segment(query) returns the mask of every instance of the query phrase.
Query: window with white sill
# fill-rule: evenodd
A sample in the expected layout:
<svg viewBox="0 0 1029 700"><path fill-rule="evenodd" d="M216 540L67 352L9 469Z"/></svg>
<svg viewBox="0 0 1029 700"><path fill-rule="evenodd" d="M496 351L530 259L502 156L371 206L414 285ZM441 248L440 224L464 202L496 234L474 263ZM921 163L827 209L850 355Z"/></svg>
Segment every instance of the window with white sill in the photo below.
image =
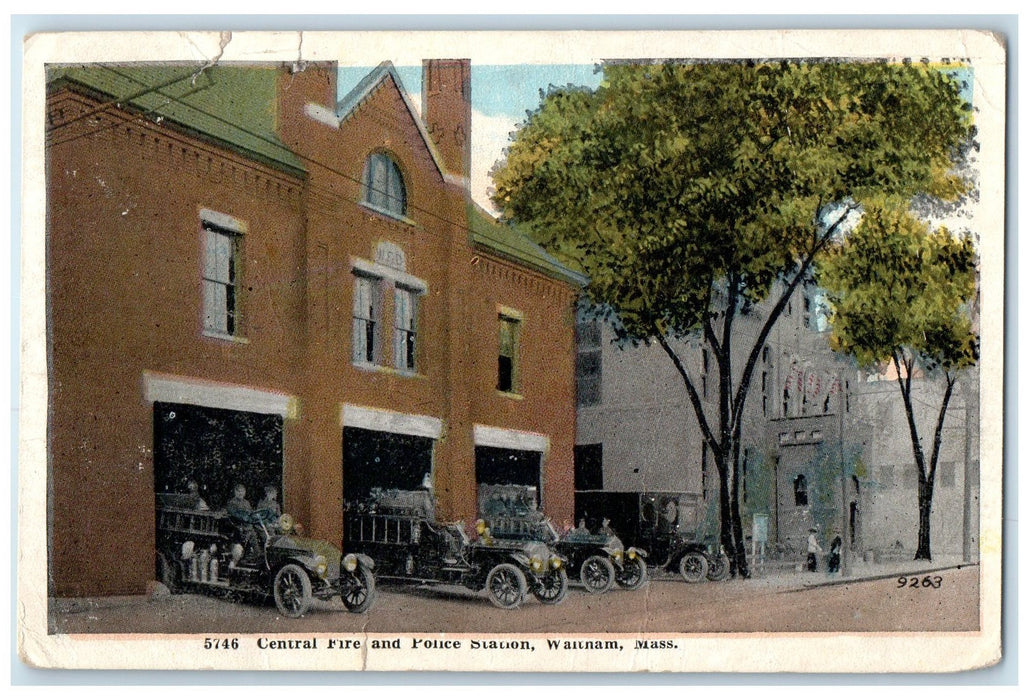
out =
<svg viewBox="0 0 1029 700"><path fill-rule="evenodd" d="M204 261L202 277L203 326L205 334L230 338L238 336L240 265L240 246L242 238L242 231L206 219L201 221L204 250Z"/></svg>

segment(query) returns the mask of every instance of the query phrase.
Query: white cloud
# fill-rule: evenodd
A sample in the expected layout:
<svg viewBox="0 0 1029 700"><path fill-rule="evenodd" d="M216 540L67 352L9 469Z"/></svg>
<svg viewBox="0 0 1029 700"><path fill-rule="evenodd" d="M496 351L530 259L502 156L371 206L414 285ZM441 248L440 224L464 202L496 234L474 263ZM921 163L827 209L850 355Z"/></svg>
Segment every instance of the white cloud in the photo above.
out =
<svg viewBox="0 0 1029 700"><path fill-rule="evenodd" d="M489 198L489 192L493 186L489 173L495 163L503 157L503 151L509 143L509 136L515 129L519 119L508 115L492 116L473 110L472 117L471 191L473 200L488 211L497 213Z"/></svg>

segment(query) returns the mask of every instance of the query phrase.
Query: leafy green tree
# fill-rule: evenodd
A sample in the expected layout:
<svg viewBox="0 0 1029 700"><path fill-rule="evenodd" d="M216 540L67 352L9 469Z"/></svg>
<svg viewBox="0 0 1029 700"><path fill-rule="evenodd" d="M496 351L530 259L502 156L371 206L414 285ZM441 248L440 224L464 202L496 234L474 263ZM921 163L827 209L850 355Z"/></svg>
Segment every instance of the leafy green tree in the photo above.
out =
<svg viewBox="0 0 1029 700"><path fill-rule="evenodd" d="M977 363L979 342L968 310L976 292L977 256L972 239L955 237L945 228L932 229L908 210L905 202L887 201L868 205L860 223L843 244L831 252L819 268L818 281L826 290L833 309L831 345L838 351L852 355L865 367L881 367L892 363L904 405L917 470L919 526L915 559L931 559L930 520L936 471L942 442L944 421L958 372ZM913 405L912 380L918 374L942 381L944 390L932 431L932 442L927 456Z"/></svg>
<svg viewBox="0 0 1029 700"><path fill-rule="evenodd" d="M538 243L590 277L589 300L617 313L616 331L630 341L659 344L681 377L704 439L711 450L719 475L720 538L738 575L749 576L740 515L738 472L743 414L752 375L770 330L798 286L810 277L812 267L862 201L884 193L957 197L965 186L951 169L970 133L970 111L953 76L921 64L785 62L639 63L610 63L604 66L604 81L598 89L551 88L515 135L504 162L494 169L495 203L507 218L525 226ZM707 346L716 363L717 396L709 416L677 338ZM762 303L757 334L745 337L735 332L737 320Z"/></svg>

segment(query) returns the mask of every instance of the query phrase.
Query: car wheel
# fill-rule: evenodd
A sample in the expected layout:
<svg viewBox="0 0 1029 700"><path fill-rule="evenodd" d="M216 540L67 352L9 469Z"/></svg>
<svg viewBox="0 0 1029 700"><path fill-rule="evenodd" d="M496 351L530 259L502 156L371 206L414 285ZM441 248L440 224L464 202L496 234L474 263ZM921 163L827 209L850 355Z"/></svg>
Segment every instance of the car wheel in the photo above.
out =
<svg viewBox="0 0 1029 700"><path fill-rule="evenodd" d="M296 618L300 617L308 611L312 601L312 588L309 576L303 568L295 564L286 564L277 573L274 580L273 592L276 605L281 614L287 617Z"/></svg>
<svg viewBox="0 0 1029 700"><path fill-rule="evenodd" d="M182 587L180 572L180 568L177 562L159 553L157 556L157 572L158 580L173 594L181 592Z"/></svg>
<svg viewBox="0 0 1029 700"><path fill-rule="evenodd" d="M559 603L565 598L568 588L568 576L563 568L553 569L539 578L539 583L533 592L534 596L543 604L551 605Z"/></svg>
<svg viewBox="0 0 1029 700"><path fill-rule="evenodd" d="M362 613L368 610L374 601L376 591L373 574L362 566L355 571L347 589L341 592L341 600L348 611L354 613Z"/></svg>
<svg viewBox="0 0 1029 700"><path fill-rule="evenodd" d="M729 577L730 571L730 563L728 558L725 554L721 554L708 560L708 570L705 578L711 581L724 581Z"/></svg>
<svg viewBox="0 0 1029 700"><path fill-rule="evenodd" d="M697 583L704 580L707 574L708 568L708 563L706 557L702 554L695 552L691 552L684 555L679 563L679 572L686 581L690 583Z"/></svg>
<svg viewBox="0 0 1029 700"><path fill-rule="evenodd" d="M595 594L601 594L607 591L613 586L615 579L615 572L614 567L609 558L595 555L588 558L583 562L580 573L580 580L589 592Z"/></svg>
<svg viewBox="0 0 1029 700"><path fill-rule="evenodd" d="M619 586L627 590L636 590L643 586L648 580L648 575L645 561L641 557L637 556L633 558L624 558L622 570L616 574L616 581Z"/></svg>
<svg viewBox="0 0 1029 700"><path fill-rule="evenodd" d="M507 563L502 563L495 566L488 575L486 581L486 592L492 604L503 609L511 609L520 605L527 591L527 583L523 572L514 565Z"/></svg>

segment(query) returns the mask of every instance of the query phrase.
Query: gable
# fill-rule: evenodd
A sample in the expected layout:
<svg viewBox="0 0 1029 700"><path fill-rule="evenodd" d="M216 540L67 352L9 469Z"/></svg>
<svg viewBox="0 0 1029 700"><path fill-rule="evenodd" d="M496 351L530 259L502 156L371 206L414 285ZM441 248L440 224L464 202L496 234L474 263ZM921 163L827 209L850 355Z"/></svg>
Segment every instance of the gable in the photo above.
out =
<svg viewBox="0 0 1029 700"><path fill-rule="evenodd" d="M455 175L448 173L444 166L439 153L399 76L391 62L385 61L366 76L345 96L337 104L335 114L336 124L339 128L360 113L360 108L371 100L383 90L392 90L403 106L402 112L417 132L420 140L439 175L449 182L455 182Z"/></svg>

